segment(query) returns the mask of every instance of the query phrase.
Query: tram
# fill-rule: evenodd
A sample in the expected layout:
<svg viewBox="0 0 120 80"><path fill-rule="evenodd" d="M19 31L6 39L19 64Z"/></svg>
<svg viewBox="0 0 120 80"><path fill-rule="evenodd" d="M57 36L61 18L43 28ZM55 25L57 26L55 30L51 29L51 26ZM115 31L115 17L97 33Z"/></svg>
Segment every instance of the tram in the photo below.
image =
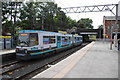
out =
<svg viewBox="0 0 120 80"><path fill-rule="evenodd" d="M70 48L74 46L76 46L82 44L83 40L82 36L78 35L68 34L53 32L44 31L36 30L23 30L19 31L18 41L18 45L16 47L16 58L22 60L26 60L36 58L40 56L43 56L48 53L54 53Z"/></svg>

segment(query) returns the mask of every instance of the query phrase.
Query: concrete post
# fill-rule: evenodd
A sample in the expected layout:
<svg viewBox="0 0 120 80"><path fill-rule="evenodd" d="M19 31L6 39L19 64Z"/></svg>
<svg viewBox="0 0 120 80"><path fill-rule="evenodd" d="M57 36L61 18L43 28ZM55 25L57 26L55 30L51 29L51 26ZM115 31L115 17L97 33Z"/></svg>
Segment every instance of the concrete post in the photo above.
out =
<svg viewBox="0 0 120 80"><path fill-rule="evenodd" d="M115 37L116 35L115 42L115 47L117 47L117 37L118 33L117 35L118 31L118 26L117 28L118 20L118 4L116 4L116 16L115 29Z"/></svg>
<svg viewBox="0 0 120 80"><path fill-rule="evenodd" d="M0 36L2 36L2 2L0 0ZM0 56L0 65L2 65L2 56ZM2 69L0 69L0 74L2 71ZM0 79L2 80L2 76L0 76ZM2 48L3 45L0 45L1 47L0 48ZM2 49L0 49L0 50L1 50Z"/></svg>
<svg viewBox="0 0 120 80"><path fill-rule="evenodd" d="M118 16L120 16L120 2L119 0L118 7Z"/></svg>
<svg viewBox="0 0 120 80"><path fill-rule="evenodd" d="M105 40L105 29L106 31L105 24L105 15L103 18L103 43Z"/></svg>
<svg viewBox="0 0 120 80"><path fill-rule="evenodd" d="M2 34L1 35L2 30L2 2L0 0L0 37Z"/></svg>

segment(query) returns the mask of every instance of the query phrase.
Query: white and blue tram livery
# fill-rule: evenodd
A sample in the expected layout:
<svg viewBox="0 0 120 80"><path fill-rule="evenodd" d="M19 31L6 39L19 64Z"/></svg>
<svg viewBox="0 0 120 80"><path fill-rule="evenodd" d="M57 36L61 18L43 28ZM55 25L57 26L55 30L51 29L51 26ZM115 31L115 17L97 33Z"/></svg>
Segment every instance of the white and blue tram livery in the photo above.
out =
<svg viewBox="0 0 120 80"><path fill-rule="evenodd" d="M78 45L82 44L83 40L82 42L82 36L78 35L67 34L52 32L45 31L35 30L22 30L20 31L19 32L18 41L18 45L16 47L16 58L24 60L31 59L42 55L48 53L60 51L63 49L65 49Z"/></svg>

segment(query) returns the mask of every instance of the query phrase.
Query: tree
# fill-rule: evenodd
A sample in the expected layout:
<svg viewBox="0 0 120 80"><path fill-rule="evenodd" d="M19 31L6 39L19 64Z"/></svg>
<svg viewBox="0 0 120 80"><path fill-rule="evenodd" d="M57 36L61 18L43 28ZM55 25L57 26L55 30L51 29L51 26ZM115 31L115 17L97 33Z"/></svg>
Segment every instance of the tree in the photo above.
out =
<svg viewBox="0 0 120 80"><path fill-rule="evenodd" d="M79 26L79 28L92 29L93 29L92 23L93 23L92 19L87 18L83 18L79 20L77 21L79 22L77 22Z"/></svg>
<svg viewBox="0 0 120 80"><path fill-rule="evenodd" d="M19 11L20 9L20 14L19 18L21 22L21 25L20 26L24 28L22 29L34 29L35 24L36 20L36 15L38 11L37 10L37 4L33 2L29 3L24 4L23 2L21 9L20 7Z"/></svg>
<svg viewBox="0 0 120 80"><path fill-rule="evenodd" d="M69 17L67 16L66 15L61 9L61 8L57 6L58 5L52 2L50 3L35 2L31 2L29 3L20 3L20 6L16 4L18 3L8 3L3 5L4 9L3 14L4 15L3 18L4 26L10 24L11 24L10 28L9 29L15 29L15 27L20 27L22 29L36 29L40 30L57 31L59 28L59 30L63 30L70 29L74 27L80 28L91 29L93 28L92 24L92 20L88 18L84 19L83 18L80 20L79 21L73 20ZM9 6L11 6L18 8L16 9ZM9 19L11 16L11 20L9 20ZM12 20L13 17L14 20ZM19 6L19 8L17 7ZM8 16L6 16L7 14ZM8 28L8 26L6 27ZM9 12L9 15L8 14Z"/></svg>
<svg viewBox="0 0 120 80"><path fill-rule="evenodd" d="M20 7L21 3L22 2L2 2L2 25L3 31L7 32L10 31L11 31L11 32L13 36L15 32L16 22L18 18L18 16L17 16L19 12L18 8Z"/></svg>
<svg viewBox="0 0 120 80"><path fill-rule="evenodd" d="M99 29L103 29L103 25L99 25L98 28Z"/></svg>
<svg viewBox="0 0 120 80"><path fill-rule="evenodd" d="M21 9L20 10L20 14L21 16L19 17L20 21L20 25L18 25L24 28L22 29L34 29L32 28L37 29L47 30L54 31L52 30L57 29L58 25L57 23L61 22L60 21L59 19L61 18L62 19L66 16L64 13L63 11L60 10L60 8L56 6L58 5L51 2L52 3L37 3L39 2L35 3L36 2L32 3L34 2L30 3L23 4ZM61 11L64 15L61 16L61 15Z"/></svg>
<svg viewBox="0 0 120 80"><path fill-rule="evenodd" d="M102 36L103 32L103 25L99 25L98 27L99 31L99 38L103 38L103 34Z"/></svg>

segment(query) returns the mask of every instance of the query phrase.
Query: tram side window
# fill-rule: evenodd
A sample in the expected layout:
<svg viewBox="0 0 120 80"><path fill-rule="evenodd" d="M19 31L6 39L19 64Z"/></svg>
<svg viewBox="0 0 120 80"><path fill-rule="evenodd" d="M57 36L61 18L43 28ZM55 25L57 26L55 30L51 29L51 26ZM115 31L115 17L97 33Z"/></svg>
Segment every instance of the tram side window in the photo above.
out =
<svg viewBox="0 0 120 80"><path fill-rule="evenodd" d="M55 43L55 36L43 36L43 44L50 44Z"/></svg>
<svg viewBox="0 0 120 80"><path fill-rule="evenodd" d="M50 39L50 43L55 43L55 36L51 36Z"/></svg>
<svg viewBox="0 0 120 80"><path fill-rule="evenodd" d="M71 41L71 37L68 37L68 40Z"/></svg>
<svg viewBox="0 0 120 80"><path fill-rule="evenodd" d="M80 40L82 40L81 36L79 39Z"/></svg>
<svg viewBox="0 0 120 80"><path fill-rule="evenodd" d="M78 38L79 43L81 38L79 37L78 37Z"/></svg>
<svg viewBox="0 0 120 80"><path fill-rule="evenodd" d="M77 41L77 37L75 37L75 41Z"/></svg>
<svg viewBox="0 0 120 80"><path fill-rule="evenodd" d="M68 39L67 35L66 37L62 37L62 42L63 44L67 44Z"/></svg>
<svg viewBox="0 0 120 80"><path fill-rule="evenodd" d="M78 42L78 37L75 37L75 42Z"/></svg>
<svg viewBox="0 0 120 80"><path fill-rule="evenodd" d="M30 36L30 41L29 45L32 46L38 45L38 34L36 33L31 33Z"/></svg>
<svg viewBox="0 0 120 80"><path fill-rule="evenodd" d="M49 36L43 36L43 44L49 44Z"/></svg>
<svg viewBox="0 0 120 80"><path fill-rule="evenodd" d="M78 41L81 39L78 37L77 40Z"/></svg>

